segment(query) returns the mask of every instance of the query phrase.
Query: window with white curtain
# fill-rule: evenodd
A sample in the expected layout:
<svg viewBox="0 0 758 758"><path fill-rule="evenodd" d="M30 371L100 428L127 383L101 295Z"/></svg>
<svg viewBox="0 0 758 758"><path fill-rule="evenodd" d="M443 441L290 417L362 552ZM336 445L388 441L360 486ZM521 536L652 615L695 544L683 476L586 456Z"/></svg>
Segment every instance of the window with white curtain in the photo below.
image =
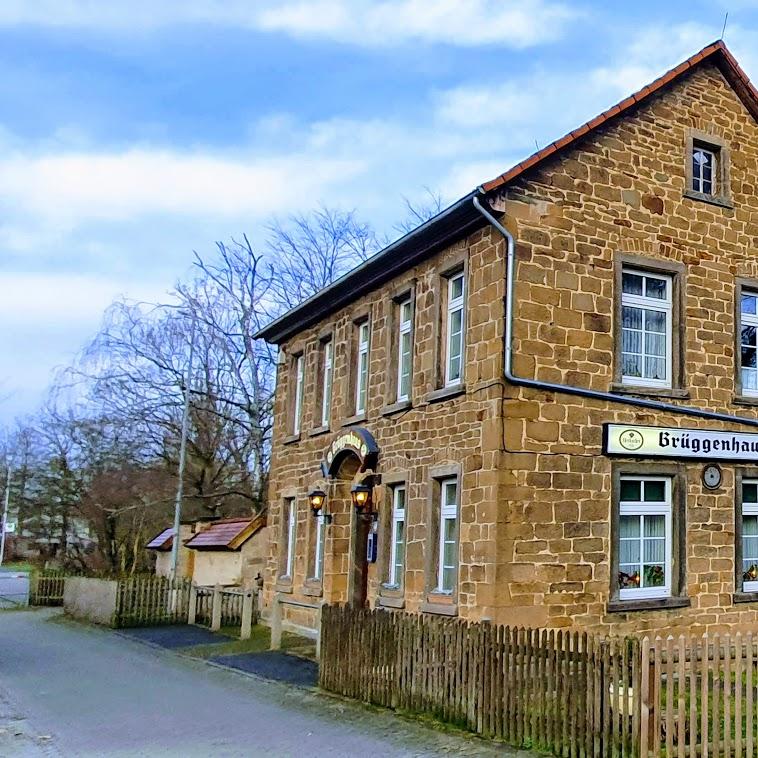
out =
<svg viewBox="0 0 758 758"><path fill-rule="evenodd" d="M295 365L295 385L293 429L293 434L299 434L301 429L304 382L304 358L302 354L296 358Z"/></svg>
<svg viewBox="0 0 758 758"><path fill-rule="evenodd" d="M323 343L323 377L322 392L321 425L325 427L329 426L330 421L333 367L333 343L331 339Z"/></svg>
<svg viewBox="0 0 758 758"><path fill-rule="evenodd" d="M622 382L626 384L655 387L670 388L672 380L672 277L624 268L622 274Z"/></svg>
<svg viewBox="0 0 758 758"><path fill-rule="evenodd" d="M619 599L638 599L667 597L671 595L672 529L672 478L663 476L628 476L620 477L619 500L618 567Z"/></svg>
<svg viewBox="0 0 758 758"><path fill-rule="evenodd" d="M743 395L758 396L758 361L757 357L758 347L758 292L743 291L741 295L740 312L740 354L741 386Z"/></svg>
<svg viewBox="0 0 758 758"><path fill-rule="evenodd" d="M758 592L758 480L744 479L742 483L742 563L743 591L750 592Z"/></svg>

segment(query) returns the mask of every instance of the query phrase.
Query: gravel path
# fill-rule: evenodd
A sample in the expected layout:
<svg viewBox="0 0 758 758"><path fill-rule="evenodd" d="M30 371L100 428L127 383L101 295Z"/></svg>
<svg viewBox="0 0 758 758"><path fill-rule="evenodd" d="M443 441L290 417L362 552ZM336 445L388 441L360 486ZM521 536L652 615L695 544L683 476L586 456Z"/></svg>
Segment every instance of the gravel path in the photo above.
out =
<svg viewBox="0 0 758 758"><path fill-rule="evenodd" d="M315 692L254 678L148 646L112 632L64 621L57 610L0 612L0 756L255 756L397 756L477 755L529 756L473 737L442 731L392 714Z"/></svg>

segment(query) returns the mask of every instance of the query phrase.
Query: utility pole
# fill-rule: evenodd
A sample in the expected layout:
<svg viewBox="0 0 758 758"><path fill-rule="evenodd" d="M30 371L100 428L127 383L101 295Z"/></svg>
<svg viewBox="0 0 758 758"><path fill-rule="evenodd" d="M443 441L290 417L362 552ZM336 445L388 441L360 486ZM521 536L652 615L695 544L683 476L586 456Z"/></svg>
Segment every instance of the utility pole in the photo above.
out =
<svg viewBox="0 0 758 758"><path fill-rule="evenodd" d="M186 457L186 446L188 431L190 392L190 384L192 377L195 340L195 320L193 315L190 349L187 369L184 382L184 402L178 468L178 481L176 494L172 546L171 578L177 579L179 549L179 539L182 503L183 499L183 485Z"/></svg>
<svg viewBox="0 0 758 758"><path fill-rule="evenodd" d="M2 519L0 519L0 566L2 565L5 551L7 517L9 508L11 473L11 468L9 462L7 465L7 472Z"/></svg>

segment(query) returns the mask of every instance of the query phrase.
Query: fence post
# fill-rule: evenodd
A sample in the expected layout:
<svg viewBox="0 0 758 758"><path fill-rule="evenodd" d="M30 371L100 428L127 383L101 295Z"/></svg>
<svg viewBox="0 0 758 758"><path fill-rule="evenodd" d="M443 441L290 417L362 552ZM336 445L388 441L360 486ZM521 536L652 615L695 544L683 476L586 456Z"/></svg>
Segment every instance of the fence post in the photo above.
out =
<svg viewBox="0 0 758 758"><path fill-rule="evenodd" d="M323 603L320 603L318 607L317 613L316 646L315 651L316 659L320 661L321 653L321 641L322 627L323 607Z"/></svg>
<svg viewBox="0 0 758 758"><path fill-rule="evenodd" d="M241 640L250 639L253 614L254 591L249 587L244 590L242 613L240 635Z"/></svg>
<svg viewBox="0 0 758 758"><path fill-rule="evenodd" d="M211 631L217 631L221 628L222 592L221 585L216 584L213 591L212 610Z"/></svg>
<svg viewBox="0 0 758 758"><path fill-rule="evenodd" d="M651 749L657 752L660 747L654 732L654 722L653 714L656 703L656 688L657 684L655 678L654 664L651 652L650 638L646 636L642 640L641 657L641 692L640 705L641 709L640 720L640 734L641 756L647 758Z"/></svg>
<svg viewBox="0 0 758 758"><path fill-rule="evenodd" d="M197 605L197 587L193 581L190 586L188 609L188 617L187 621L188 625L193 625L196 623Z"/></svg>
<svg viewBox="0 0 758 758"><path fill-rule="evenodd" d="M272 601L271 618L270 623L271 635L270 650L281 650L282 622L282 614L280 598L278 594L274 594Z"/></svg>

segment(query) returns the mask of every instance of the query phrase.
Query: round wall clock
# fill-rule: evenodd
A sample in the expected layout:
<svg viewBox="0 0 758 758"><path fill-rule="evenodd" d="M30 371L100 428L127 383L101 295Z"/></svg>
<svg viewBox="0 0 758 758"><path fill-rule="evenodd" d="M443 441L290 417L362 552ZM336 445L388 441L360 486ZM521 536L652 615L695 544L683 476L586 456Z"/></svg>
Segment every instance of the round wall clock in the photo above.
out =
<svg viewBox="0 0 758 758"><path fill-rule="evenodd" d="M709 489L716 489L720 486L722 479L722 473L720 467L715 464L709 464L704 467L702 475L702 480L705 487Z"/></svg>

